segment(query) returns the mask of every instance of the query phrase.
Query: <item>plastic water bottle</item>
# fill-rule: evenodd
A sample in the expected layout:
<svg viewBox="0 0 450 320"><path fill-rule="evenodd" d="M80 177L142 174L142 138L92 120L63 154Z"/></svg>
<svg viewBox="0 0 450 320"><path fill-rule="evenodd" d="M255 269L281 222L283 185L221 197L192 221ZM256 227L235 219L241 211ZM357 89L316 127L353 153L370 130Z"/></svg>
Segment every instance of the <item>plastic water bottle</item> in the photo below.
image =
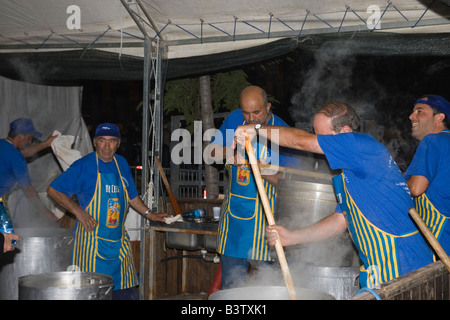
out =
<svg viewBox="0 0 450 320"><path fill-rule="evenodd" d="M9 216L5 211L1 210L0 213L0 232L3 233L13 233L14 235L14 231L12 222ZM12 245L14 245L16 244L16 240L12 240Z"/></svg>
<svg viewBox="0 0 450 320"><path fill-rule="evenodd" d="M194 209L187 211L182 214L183 218L189 219L190 218L198 219L200 218L204 218L206 215L206 210L204 209Z"/></svg>

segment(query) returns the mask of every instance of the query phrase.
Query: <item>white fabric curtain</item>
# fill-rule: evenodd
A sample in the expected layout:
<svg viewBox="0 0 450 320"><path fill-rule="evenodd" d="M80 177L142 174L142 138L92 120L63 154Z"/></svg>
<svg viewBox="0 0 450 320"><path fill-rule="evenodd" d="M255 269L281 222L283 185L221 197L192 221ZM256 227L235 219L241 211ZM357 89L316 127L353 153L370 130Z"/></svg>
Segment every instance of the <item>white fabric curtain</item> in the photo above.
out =
<svg viewBox="0 0 450 320"><path fill-rule="evenodd" d="M10 122L20 117L31 118L36 129L44 135L39 139L44 140L56 130L60 131L63 135L72 135L76 137L74 146L83 156L93 151L92 143L87 129L81 115L82 87L64 87L36 85L0 77L0 107L1 111L0 126L1 138L6 138L9 131ZM62 172L61 168L51 149L51 147L30 159L28 166L32 184L41 196L45 196L45 192L50 183ZM30 227L40 225L32 218L40 214L25 214L34 210L29 207L22 191L18 190L11 193L9 197L9 206L15 227Z"/></svg>

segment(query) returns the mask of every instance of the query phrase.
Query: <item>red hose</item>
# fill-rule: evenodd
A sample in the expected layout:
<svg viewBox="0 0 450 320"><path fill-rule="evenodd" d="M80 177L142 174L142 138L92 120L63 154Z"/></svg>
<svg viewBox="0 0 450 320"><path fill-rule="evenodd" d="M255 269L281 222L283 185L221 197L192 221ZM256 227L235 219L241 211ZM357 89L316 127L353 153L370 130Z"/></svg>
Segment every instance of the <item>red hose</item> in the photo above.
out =
<svg viewBox="0 0 450 320"><path fill-rule="evenodd" d="M218 269L214 278L211 286L209 291L207 299L209 299L209 296L215 292L219 290L220 290L221 286L222 278L222 268L221 264L220 264Z"/></svg>

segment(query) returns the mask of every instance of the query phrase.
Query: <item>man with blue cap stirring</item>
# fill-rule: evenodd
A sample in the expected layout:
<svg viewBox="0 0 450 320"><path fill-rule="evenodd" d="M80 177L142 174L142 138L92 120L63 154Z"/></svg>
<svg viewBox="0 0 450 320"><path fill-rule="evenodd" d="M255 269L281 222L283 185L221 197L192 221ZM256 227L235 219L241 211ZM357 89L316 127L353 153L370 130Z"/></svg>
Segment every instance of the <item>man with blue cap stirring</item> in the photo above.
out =
<svg viewBox="0 0 450 320"><path fill-rule="evenodd" d="M450 174L450 103L442 97L437 95L425 95L416 101L413 111L409 117L412 125L412 136L420 141L414 157L405 174L408 186L414 199L416 209L429 228L447 253L450 254L450 225L448 221L450 217L450 186L449 182Z"/></svg>
<svg viewBox="0 0 450 320"><path fill-rule="evenodd" d="M95 272L102 273L112 276L114 285L112 299L129 300L139 299L136 288L138 281L131 250L130 241L124 225L129 206L133 207L142 216L153 221L163 221L167 214L157 213L152 213L140 198L132 177L130 168L124 157L115 154L120 144L120 132L117 125L110 123L102 123L96 129L95 136L93 140L96 151L91 153L76 161L56 179L52 182L47 192L57 203L77 217L72 258L72 265L77 266L81 272ZM72 199L73 194L77 196L78 203Z"/></svg>

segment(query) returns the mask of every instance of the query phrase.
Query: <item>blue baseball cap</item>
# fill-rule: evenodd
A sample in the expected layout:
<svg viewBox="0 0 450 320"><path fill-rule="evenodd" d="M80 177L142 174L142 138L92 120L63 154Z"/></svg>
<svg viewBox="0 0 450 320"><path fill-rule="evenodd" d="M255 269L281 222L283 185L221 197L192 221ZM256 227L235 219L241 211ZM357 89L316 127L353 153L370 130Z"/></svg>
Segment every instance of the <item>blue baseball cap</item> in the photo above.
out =
<svg viewBox="0 0 450 320"><path fill-rule="evenodd" d="M120 138L120 131L117 125L116 124L108 123L102 123L104 124L99 124L96 129L95 136L95 137L102 136L111 136Z"/></svg>
<svg viewBox="0 0 450 320"><path fill-rule="evenodd" d="M422 103L420 104L425 104L443 113L450 119L450 104L447 100L442 97L438 95L436 95L428 94L423 96L415 102L415 104ZM426 100L423 99L426 98Z"/></svg>
<svg viewBox="0 0 450 320"><path fill-rule="evenodd" d="M40 132L36 131L34 126L32 120L27 118L19 118L10 123L10 132L16 133L19 134L19 133L26 134L32 134L38 138L42 137L42 135Z"/></svg>

